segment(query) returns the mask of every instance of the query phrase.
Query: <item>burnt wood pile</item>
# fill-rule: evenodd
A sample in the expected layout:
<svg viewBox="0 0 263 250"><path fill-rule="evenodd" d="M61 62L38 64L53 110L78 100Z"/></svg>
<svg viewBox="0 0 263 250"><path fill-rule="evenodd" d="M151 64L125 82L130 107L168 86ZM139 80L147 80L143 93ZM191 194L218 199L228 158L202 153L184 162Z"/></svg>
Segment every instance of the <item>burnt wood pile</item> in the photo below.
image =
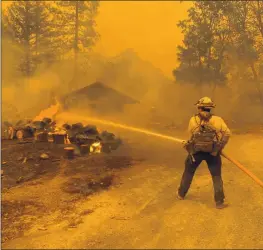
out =
<svg viewBox="0 0 263 250"><path fill-rule="evenodd" d="M120 138L117 138L114 134L107 131L99 132L96 126L92 125L84 125L81 123L69 124L65 124L60 128L56 126L56 122L51 120L50 118L45 118L40 121L18 121L14 126L8 122L3 122L2 129L2 139L18 140L20 142L52 142L55 144L73 144L77 146L82 154L87 154L90 150L91 146L100 145L102 152L109 153L113 150L115 150L120 146L122 142Z"/></svg>

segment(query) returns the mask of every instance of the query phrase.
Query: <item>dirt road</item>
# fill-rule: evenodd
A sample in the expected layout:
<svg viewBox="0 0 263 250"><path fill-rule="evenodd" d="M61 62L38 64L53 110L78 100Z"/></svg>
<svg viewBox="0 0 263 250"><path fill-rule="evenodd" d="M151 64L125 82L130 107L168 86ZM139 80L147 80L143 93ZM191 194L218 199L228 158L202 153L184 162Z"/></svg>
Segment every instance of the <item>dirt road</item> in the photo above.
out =
<svg viewBox="0 0 263 250"><path fill-rule="evenodd" d="M2 248L32 248L79 248L179 248L240 248L263 249L263 190L235 166L225 160L223 162L223 177L226 196L230 205L227 209L221 210L214 209L212 182L207 168L204 163L199 167L186 200L182 201L176 200L176 189L179 184L183 168L184 160L186 153L181 149L181 145L159 139L142 136L143 137L129 137L131 143L130 154L137 157L143 157L145 160L121 172L118 184L113 186L107 191L96 194L79 205L80 210L91 209L95 211L86 215L82 223L75 228L64 228L62 224L52 225L44 231L34 230L29 231L22 237L3 243ZM259 178L263 179L263 161L261 156L263 145L263 135L239 135L233 137L226 151L256 174Z"/></svg>

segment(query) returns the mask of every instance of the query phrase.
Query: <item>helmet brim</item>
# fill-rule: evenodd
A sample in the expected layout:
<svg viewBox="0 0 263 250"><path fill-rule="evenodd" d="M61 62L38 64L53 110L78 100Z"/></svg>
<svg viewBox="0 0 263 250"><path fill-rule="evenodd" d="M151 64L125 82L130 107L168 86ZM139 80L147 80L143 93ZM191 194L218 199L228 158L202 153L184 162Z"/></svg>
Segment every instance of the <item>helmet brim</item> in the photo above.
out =
<svg viewBox="0 0 263 250"><path fill-rule="evenodd" d="M199 109L199 107L210 108L214 108L217 106L215 105L210 105L200 104L196 103L195 106L197 106Z"/></svg>

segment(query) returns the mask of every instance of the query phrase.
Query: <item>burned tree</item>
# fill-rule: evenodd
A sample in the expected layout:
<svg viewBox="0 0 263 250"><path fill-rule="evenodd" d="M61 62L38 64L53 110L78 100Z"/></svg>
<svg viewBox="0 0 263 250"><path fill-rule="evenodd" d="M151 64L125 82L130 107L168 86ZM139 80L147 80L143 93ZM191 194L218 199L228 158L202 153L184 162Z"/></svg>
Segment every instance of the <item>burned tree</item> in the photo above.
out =
<svg viewBox="0 0 263 250"><path fill-rule="evenodd" d="M98 34L95 29L96 24L95 19L98 11L99 3L98 1L60 1L56 4L62 9L60 17L64 32L64 36L67 37L65 46L68 52L73 52L74 62L74 72L73 78L77 77L77 73L80 66L80 55L85 59L87 59L87 54L95 43L98 38Z"/></svg>

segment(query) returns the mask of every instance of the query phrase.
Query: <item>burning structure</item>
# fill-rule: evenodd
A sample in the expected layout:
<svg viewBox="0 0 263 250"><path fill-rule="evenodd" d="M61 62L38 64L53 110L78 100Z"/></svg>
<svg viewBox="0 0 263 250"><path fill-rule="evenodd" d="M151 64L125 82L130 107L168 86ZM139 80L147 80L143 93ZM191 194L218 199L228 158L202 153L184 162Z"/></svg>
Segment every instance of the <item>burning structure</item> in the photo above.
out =
<svg viewBox="0 0 263 250"><path fill-rule="evenodd" d="M107 86L100 82L96 82L92 84L80 89L73 92L63 97L61 101L65 109L70 108L76 108L80 106L83 108L85 106L94 111L98 113L102 113L121 112L125 105L129 105L139 103L137 101L127 95L123 94L116 90Z"/></svg>

